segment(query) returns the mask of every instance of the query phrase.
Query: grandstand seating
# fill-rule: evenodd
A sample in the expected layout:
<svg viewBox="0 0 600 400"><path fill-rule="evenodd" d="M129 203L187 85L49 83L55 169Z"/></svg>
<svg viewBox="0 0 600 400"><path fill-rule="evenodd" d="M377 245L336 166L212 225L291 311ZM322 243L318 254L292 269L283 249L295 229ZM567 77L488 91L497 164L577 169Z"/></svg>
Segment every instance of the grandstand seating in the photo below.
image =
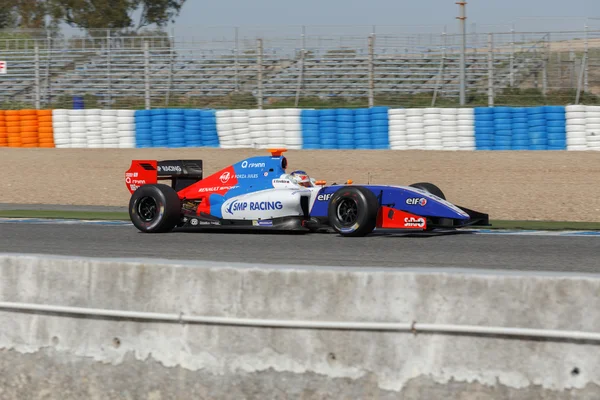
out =
<svg viewBox="0 0 600 400"><path fill-rule="evenodd" d="M151 97L177 96L198 97L224 96L236 91L257 94L257 56L255 51L241 52L236 60L231 49L214 50L176 47L175 51L165 47L150 49L150 80ZM63 95L78 96L89 94L97 96L102 104L109 97L140 97L145 87L144 73L145 69L144 53L141 47L111 49L110 53L103 48L53 50L50 54L40 51L42 99L46 97L46 87L50 86L52 98ZM263 58L263 93L265 97L295 97L299 84L302 96L342 97L365 96L369 93L369 58L361 48L310 52L302 62L297 55L289 56L267 48ZM446 95L456 95L459 90L459 57L455 52L442 58L440 53L405 54L381 53L375 52L373 66L375 94L411 94L439 90ZM3 99L31 102L34 96L34 74L33 51L6 52L4 56L9 63L10 74L3 76ZM488 60L485 52L471 52L466 59L468 86L484 90L487 86ZM530 70L539 70L540 59L530 52L518 53L514 63L516 81L528 75ZM506 86L509 77L508 54L501 53L494 56L495 83ZM45 72L50 57L49 86L45 80Z"/></svg>

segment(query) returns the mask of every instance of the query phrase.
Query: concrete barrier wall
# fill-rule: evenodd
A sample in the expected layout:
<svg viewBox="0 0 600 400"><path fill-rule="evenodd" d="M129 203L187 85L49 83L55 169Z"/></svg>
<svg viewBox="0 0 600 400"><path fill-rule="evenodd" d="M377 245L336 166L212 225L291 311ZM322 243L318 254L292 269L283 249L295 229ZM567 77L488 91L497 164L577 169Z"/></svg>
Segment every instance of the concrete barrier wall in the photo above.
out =
<svg viewBox="0 0 600 400"><path fill-rule="evenodd" d="M400 108L378 107L354 109L297 109L293 108L261 110L163 109L142 110L58 109L51 111L52 117L46 117L50 110L0 111L0 146L96 148L196 147L253 148L283 147L293 149L488 150L600 150L600 106L572 105L571 106L446 108ZM36 113L45 115L38 128ZM48 118L52 121L51 128L45 126Z"/></svg>
<svg viewBox="0 0 600 400"><path fill-rule="evenodd" d="M599 343L543 340L491 336L297 329L283 329L155 322L1 310L0 315L0 385L2 398L35 398L59 396L64 399L169 398L377 398L432 399L436 398L527 399L599 398L600 394ZM416 270L254 266L134 260L100 260L45 256L20 256L0 254L0 301L227 317L328 321L442 323L600 332L600 278L588 276L466 271L422 271Z"/></svg>

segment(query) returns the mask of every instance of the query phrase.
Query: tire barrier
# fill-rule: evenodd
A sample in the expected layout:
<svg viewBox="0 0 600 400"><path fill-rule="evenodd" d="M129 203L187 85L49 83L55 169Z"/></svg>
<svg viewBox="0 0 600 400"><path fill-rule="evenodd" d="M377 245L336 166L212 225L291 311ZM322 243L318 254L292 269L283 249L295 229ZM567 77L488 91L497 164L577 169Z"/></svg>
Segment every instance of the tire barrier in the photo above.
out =
<svg viewBox="0 0 600 400"><path fill-rule="evenodd" d="M54 130L54 143L57 148L136 148L135 131L135 120L134 115L135 111L129 110L75 109L77 110L55 109L52 113L52 126Z"/></svg>
<svg viewBox="0 0 600 400"><path fill-rule="evenodd" d="M302 149L301 109L274 109L272 110L221 110L216 112L216 122L220 148L255 148L284 147L290 149Z"/></svg>
<svg viewBox="0 0 600 400"><path fill-rule="evenodd" d="M387 107L324 109L219 110L203 109L104 110L100 109L10 110L0 111L0 147L114 148L183 147L254 148L284 147L290 149L328 149L457 150L595 150L600 151L600 106L573 105L569 106L517 107L439 108L391 109Z"/></svg>
<svg viewBox="0 0 600 400"><path fill-rule="evenodd" d="M6 125L5 112L4 110L0 110L0 147L7 147L8 145L8 137Z"/></svg>
<svg viewBox="0 0 600 400"><path fill-rule="evenodd" d="M544 106L541 107L515 108L511 107L475 108L475 140L477 150L566 150L566 108L559 106Z"/></svg>
<svg viewBox="0 0 600 400"><path fill-rule="evenodd" d="M389 116L387 107L374 107L359 109L346 109L302 110L301 120L302 140L303 149L389 149Z"/></svg>
<svg viewBox="0 0 600 400"><path fill-rule="evenodd" d="M593 150L600 151L600 106L590 106L574 105L566 107L566 115L567 149L577 151Z"/></svg>
<svg viewBox="0 0 600 400"><path fill-rule="evenodd" d="M141 110L135 111L135 145L140 148L155 147L219 147L219 138L217 132L215 110L185 109L154 109L152 110Z"/></svg>
<svg viewBox="0 0 600 400"><path fill-rule="evenodd" d="M397 150L419 149L426 150L475 150L473 122L474 120L473 109L441 108L427 108L423 109L389 109L389 131L390 149Z"/></svg>

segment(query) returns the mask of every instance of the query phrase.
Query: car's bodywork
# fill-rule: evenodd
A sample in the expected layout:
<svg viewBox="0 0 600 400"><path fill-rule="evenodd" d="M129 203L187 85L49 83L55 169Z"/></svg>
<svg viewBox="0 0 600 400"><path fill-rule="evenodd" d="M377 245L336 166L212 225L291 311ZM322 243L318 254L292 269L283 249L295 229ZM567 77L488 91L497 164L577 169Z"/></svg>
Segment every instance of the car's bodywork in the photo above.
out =
<svg viewBox="0 0 600 400"><path fill-rule="evenodd" d="M177 226L224 228L281 229L312 231L330 227L330 200L340 189L353 185L348 183L341 185L335 184L327 186L322 182L312 180L313 187L300 186L289 178L284 150L271 150L271 155L247 158L220 170L204 179L202 160L175 160L167 161L145 160L134 160L126 174L126 186L132 195L143 185L155 184L161 180L169 180L181 202L181 219ZM423 231L438 227L457 228L475 224L488 225L488 216L453 204L423 189L407 186L359 185L373 193L377 198L378 204L376 229L401 229Z"/></svg>

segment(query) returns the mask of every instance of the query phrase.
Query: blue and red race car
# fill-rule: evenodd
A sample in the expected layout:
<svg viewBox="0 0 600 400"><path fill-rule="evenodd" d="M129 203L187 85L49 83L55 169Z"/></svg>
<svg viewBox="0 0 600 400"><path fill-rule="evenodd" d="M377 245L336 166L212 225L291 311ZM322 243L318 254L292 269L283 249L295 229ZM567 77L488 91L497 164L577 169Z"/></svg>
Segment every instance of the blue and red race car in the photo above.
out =
<svg viewBox="0 0 600 400"><path fill-rule="evenodd" d="M132 223L143 233L168 232L178 227L199 227L217 229L246 229L291 230L309 232L332 230L344 236L366 236L375 230L390 229L413 231L427 231L437 228L459 228L474 225L489 225L488 215L449 203L438 187L430 183L418 183L407 186L356 185L349 181L344 184L327 185L310 177L303 171L286 172L287 160L283 153L285 149L270 150L270 155L247 158L204 178L202 160L134 160L125 176L127 188L130 192L129 212ZM161 180L171 180L171 185L157 183Z"/></svg>

